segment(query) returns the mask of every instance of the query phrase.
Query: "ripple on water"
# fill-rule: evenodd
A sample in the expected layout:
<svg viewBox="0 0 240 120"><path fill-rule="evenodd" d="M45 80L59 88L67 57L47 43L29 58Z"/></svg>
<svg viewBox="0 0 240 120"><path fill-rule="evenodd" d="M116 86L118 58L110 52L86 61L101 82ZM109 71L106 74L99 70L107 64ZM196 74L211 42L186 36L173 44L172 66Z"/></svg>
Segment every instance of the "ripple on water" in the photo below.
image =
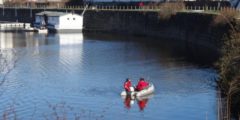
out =
<svg viewBox="0 0 240 120"><path fill-rule="evenodd" d="M18 48L21 53L14 69L6 76L6 81L0 89L3 93L0 97L0 110L3 111L10 105L14 103L20 119L30 119L34 114L34 119L44 119L46 115L48 119L52 118L51 113L53 113L53 107L57 105L61 106L66 105L72 109L65 108L69 110L67 114L70 118L74 118L74 113L80 114L81 118L89 120L94 119L114 119L118 120L127 119L185 119L205 119L205 113L208 113L208 119L216 119L215 90L213 80L216 76L216 72L210 68L202 68L192 63L187 62L185 58L175 56L165 49L161 47L151 46L134 42L124 41L86 40L79 44L66 44L66 40L61 40L61 36L47 36L42 36L40 41L37 40L33 41L36 36L27 38L27 42L20 37L25 45L32 41L32 43L44 41L40 46L24 47ZM126 109L124 103L119 94L122 90L122 84L128 76L135 85L140 77L144 77L155 84L156 90L153 98L149 99L144 111L140 111L136 100L130 109ZM66 36L62 38L70 38Z"/></svg>

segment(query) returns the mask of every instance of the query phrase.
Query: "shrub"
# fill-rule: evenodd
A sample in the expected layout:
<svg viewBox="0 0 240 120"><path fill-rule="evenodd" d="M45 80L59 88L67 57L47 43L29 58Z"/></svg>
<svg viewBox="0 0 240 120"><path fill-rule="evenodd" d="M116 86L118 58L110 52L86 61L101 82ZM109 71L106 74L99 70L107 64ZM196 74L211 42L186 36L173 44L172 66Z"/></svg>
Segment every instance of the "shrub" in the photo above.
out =
<svg viewBox="0 0 240 120"><path fill-rule="evenodd" d="M230 8L225 8L223 9L219 12L218 16L216 16L213 22L215 23L213 24L230 24L228 23L234 20L234 19L239 13L236 9Z"/></svg>
<svg viewBox="0 0 240 120"><path fill-rule="evenodd" d="M185 5L184 2L180 1L181 2L177 2L169 3L171 2L167 3L164 3L159 6L160 7L159 16L160 19L170 19L172 15L175 15L176 13L185 9Z"/></svg>

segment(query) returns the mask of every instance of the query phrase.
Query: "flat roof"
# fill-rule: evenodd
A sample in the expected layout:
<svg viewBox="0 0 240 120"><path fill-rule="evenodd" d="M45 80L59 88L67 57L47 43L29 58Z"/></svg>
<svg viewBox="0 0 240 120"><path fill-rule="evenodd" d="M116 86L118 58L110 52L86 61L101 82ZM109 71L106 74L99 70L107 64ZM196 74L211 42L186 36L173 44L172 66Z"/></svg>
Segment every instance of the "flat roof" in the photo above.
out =
<svg viewBox="0 0 240 120"><path fill-rule="evenodd" d="M72 14L72 13L66 13L66 12L56 12L56 11L44 11L36 14L36 15L39 16L47 15L47 16L63 16L68 14ZM74 14L74 13L73 14Z"/></svg>

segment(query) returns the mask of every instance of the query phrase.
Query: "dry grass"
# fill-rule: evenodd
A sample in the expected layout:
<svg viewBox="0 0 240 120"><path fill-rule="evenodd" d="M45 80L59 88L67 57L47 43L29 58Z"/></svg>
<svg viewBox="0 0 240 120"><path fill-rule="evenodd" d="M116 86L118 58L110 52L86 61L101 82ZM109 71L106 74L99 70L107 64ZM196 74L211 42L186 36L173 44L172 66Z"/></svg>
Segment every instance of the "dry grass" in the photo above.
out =
<svg viewBox="0 0 240 120"><path fill-rule="evenodd" d="M232 30L231 31L229 36L224 40L224 44L222 48L222 55L223 55L218 62L217 65L219 69L220 80L219 83L220 88L222 89L227 99L227 114L225 119L230 120L232 116L232 113L238 113L240 110L238 107L234 107L240 105L240 96L239 98L240 90L240 40L240 33L233 23L234 19L238 14L239 13L235 10L225 9L220 14L220 15L215 18L214 23L217 24L225 24L230 26Z"/></svg>
<svg viewBox="0 0 240 120"><path fill-rule="evenodd" d="M236 9L230 8L225 8L220 11L218 16L214 19L213 23L217 25L218 24L229 24L229 22L233 21L235 17L237 17L239 13Z"/></svg>
<svg viewBox="0 0 240 120"><path fill-rule="evenodd" d="M234 38L230 38L227 42L226 40L225 46L223 50L224 55L221 59L220 69L221 83L221 87L225 92L225 94L227 98L227 118L230 120L232 112L235 111L240 111L240 109L235 107L235 106L239 106L240 102L240 98L238 97L240 93L240 51L240 34L237 34Z"/></svg>
<svg viewBox="0 0 240 120"><path fill-rule="evenodd" d="M159 10L158 15L160 19L164 19L166 20L170 19L172 15L174 15L178 12L184 10L185 10L185 5L183 1L179 1L175 2L171 2L161 3L154 2L156 3L150 3L142 7L143 9L148 10L148 9L153 10Z"/></svg>
<svg viewBox="0 0 240 120"><path fill-rule="evenodd" d="M231 36L225 40L224 47L223 45L222 52L223 56L222 57L218 63L218 67L220 68L220 75L222 80L227 81L227 82L231 80L236 76L240 74L239 67L240 69L240 33L231 33Z"/></svg>
<svg viewBox="0 0 240 120"><path fill-rule="evenodd" d="M176 13L185 9L185 5L184 2L178 1L180 2L168 3L164 3L159 6L160 7L159 18L162 19L170 19L171 17L172 16L176 14Z"/></svg>

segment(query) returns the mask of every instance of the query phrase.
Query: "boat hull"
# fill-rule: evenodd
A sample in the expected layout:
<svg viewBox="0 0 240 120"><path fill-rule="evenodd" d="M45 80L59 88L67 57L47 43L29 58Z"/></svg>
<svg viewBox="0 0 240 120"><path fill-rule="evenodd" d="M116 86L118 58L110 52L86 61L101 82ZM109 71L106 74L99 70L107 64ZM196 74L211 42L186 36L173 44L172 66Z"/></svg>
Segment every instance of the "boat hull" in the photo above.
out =
<svg viewBox="0 0 240 120"><path fill-rule="evenodd" d="M136 97L139 97L148 95L153 93L155 89L153 84L149 84L151 85L147 88L143 90L136 92Z"/></svg>
<svg viewBox="0 0 240 120"><path fill-rule="evenodd" d="M38 34L39 33L46 34L48 33L48 30L46 29L37 29Z"/></svg>
<svg viewBox="0 0 240 120"><path fill-rule="evenodd" d="M121 96L133 96L140 97L145 96L150 94L154 94L153 93L155 89L154 85L152 84L150 84L149 87L143 90L139 91L126 92L125 90L121 92Z"/></svg>

